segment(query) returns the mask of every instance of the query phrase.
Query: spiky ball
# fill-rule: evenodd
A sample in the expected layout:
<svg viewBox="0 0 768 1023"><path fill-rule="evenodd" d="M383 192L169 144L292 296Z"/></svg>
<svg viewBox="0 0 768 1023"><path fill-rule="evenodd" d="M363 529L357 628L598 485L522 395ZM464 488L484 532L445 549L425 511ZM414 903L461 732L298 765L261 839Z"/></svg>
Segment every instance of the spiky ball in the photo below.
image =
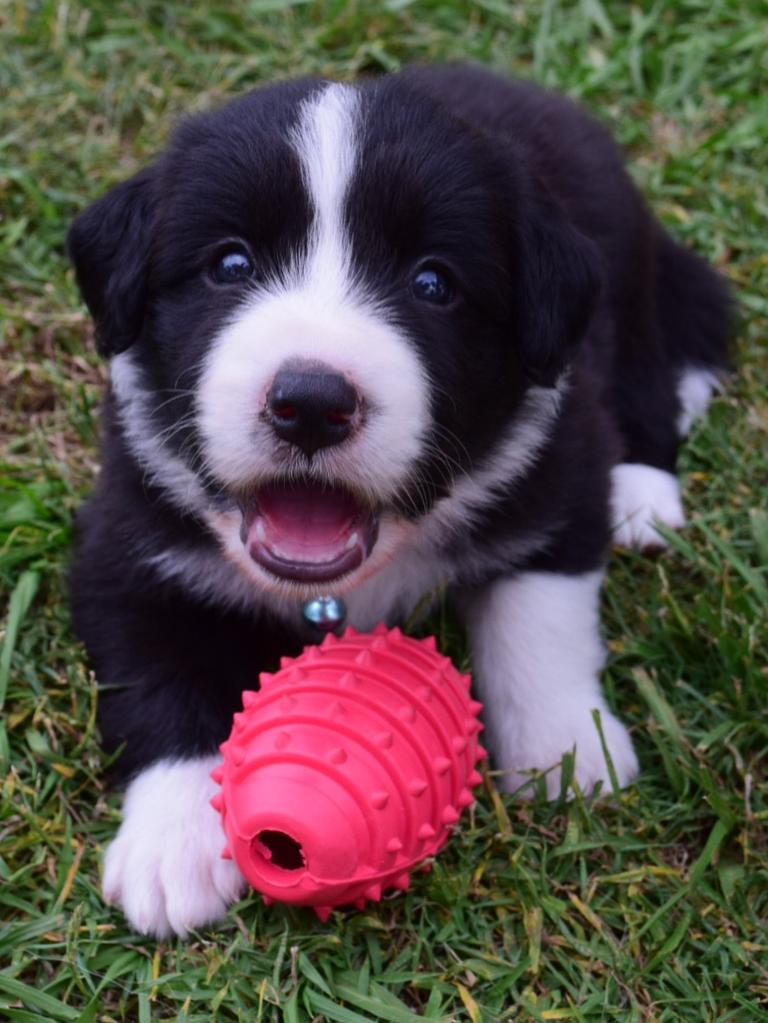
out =
<svg viewBox="0 0 768 1023"><path fill-rule="evenodd" d="M444 846L463 809L473 802L472 787L482 781L475 764L486 755L478 741L480 704L469 697L470 677L459 674L448 659L437 652L434 638L418 641L382 626L367 635L348 628L341 639L330 635L295 659L283 659L279 673L260 675L260 691L243 693L243 712L235 715L231 736L222 746L223 762L211 775L222 787L211 802L220 813L227 842L222 855L233 858L247 880L266 900L312 906L323 920L334 906L352 902L361 907L367 899L378 900L385 888L407 889L411 870Z"/></svg>

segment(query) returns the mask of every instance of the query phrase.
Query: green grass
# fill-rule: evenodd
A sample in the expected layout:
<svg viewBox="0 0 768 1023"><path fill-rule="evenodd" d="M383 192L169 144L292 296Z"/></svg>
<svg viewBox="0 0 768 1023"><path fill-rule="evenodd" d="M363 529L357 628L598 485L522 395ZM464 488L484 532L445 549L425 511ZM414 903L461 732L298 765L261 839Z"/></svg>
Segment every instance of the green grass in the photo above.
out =
<svg viewBox="0 0 768 1023"><path fill-rule="evenodd" d="M0 828L0 1017L13 1021L335 1021L496 1020L768 1021L768 622L768 357L768 194L768 10L762 0L640 0L632 5L598 0L325 2L81 3L0 1L0 426L3 484L0 507L0 585L10 597L0 666L2 817ZM410 893L360 913L337 912L325 926L308 914L244 900L218 929L160 945L137 936L99 898L99 857L118 821L118 800L104 791L95 722L96 688L68 626L64 582L72 510L88 487L97 462L94 421L101 373L62 248L67 223L89 200L132 172L162 144L175 118L271 78L309 71L342 77L389 70L409 60L467 57L559 87L589 105L626 146L633 172L669 229L719 265L732 281L743 312L738 373L685 449L681 462L691 522L659 559L620 554L612 562L605 597L609 698L632 727L643 769L639 781L616 801L519 804L497 795L489 778L478 806L428 875L418 875ZM461 660L463 642L439 624L447 651Z"/></svg>

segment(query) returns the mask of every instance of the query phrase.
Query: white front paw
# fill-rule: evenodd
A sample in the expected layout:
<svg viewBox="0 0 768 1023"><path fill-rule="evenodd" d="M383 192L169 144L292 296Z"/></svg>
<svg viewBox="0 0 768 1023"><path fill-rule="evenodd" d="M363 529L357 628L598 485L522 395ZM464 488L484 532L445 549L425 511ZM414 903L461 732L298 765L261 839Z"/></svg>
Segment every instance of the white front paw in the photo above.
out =
<svg viewBox="0 0 768 1023"><path fill-rule="evenodd" d="M601 781L603 793L611 791L610 773L598 730L590 708L583 704L570 706L566 704L539 721L530 720L522 729L520 720L513 722L499 736L497 766L503 773L498 777L499 787L507 791L515 791L526 785L519 793L523 798L532 798L536 786L531 781L531 771L544 772L548 798L553 799L559 795L561 787L561 761L564 754L575 752L574 777L580 789L587 794ZM638 773L638 763L627 728L604 706L600 708L600 720L604 738L619 785L625 787Z"/></svg>
<svg viewBox="0 0 768 1023"><path fill-rule="evenodd" d="M217 789L208 776L220 758L207 757L183 761L161 761L143 772L128 786L123 807L123 823L105 855L103 889L105 901L121 906L130 924L139 932L163 938L174 933L183 937L192 929L222 918L230 904L239 898L246 883L232 862L221 859L220 853L225 843L219 816L207 802Z"/></svg>

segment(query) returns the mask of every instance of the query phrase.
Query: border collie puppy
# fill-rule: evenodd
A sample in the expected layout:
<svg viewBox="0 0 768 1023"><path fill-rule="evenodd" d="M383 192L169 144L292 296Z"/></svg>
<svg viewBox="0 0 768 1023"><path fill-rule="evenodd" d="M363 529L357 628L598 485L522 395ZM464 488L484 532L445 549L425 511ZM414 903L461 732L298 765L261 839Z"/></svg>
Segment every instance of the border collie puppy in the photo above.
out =
<svg viewBox="0 0 768 1023"><path fill-rule="evenodd" d="M69 251L111 375L103 417L102 466L94 494L80 512L71 582L74 622L101 683L100 732L126 790L123 822L105 857L104 891L139 932L178 935L221 916L243 888L236 866L220 858L222 836L209 776L243 689L312 639L302 622L302 603L324 592L342 596L357 629L400 620L428 595L445 586L466 620L490 748L505 789L524 787L532 769L547 771L547 791L557 794L561 754L575 749L575 777L586 791L609 776L592 710L597 707L618 780L626 785L638 770L630 738L601 695L600 586L609 545L661 545L653 523L684 524L674 457L693 417L703 411L726 363L729 305L725 285L703 262L671 240L647 211L605 130L559 96L471 67L419 68L351 86L306 78L260 89L180 125L165 154L79 215L69 234Z"/></svg>

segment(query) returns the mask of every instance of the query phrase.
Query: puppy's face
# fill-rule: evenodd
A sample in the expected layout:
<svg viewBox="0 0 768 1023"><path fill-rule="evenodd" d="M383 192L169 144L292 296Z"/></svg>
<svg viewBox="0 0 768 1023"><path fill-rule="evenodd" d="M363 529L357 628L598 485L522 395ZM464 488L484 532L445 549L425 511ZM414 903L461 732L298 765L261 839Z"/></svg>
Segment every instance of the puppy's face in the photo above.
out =
<svg viewBox="0 0 768 1023"><path fill-rule="evenodd" d="M213 114L187 122L159 162L88 209L74 225L69 240L81 287L96 320L101 347L112 356L112 387L129 444L146 471L180 506L205 518L237 565L261 586L303 596L329 585L341 592L380 567L426 516L492 455L508 424L520 416L530 384L552 386L572 344L586 327L596 287L591 250L529 181L519 153L452 120L439 106L396 77L363 88L304 81L252 93Z"/></svg>

